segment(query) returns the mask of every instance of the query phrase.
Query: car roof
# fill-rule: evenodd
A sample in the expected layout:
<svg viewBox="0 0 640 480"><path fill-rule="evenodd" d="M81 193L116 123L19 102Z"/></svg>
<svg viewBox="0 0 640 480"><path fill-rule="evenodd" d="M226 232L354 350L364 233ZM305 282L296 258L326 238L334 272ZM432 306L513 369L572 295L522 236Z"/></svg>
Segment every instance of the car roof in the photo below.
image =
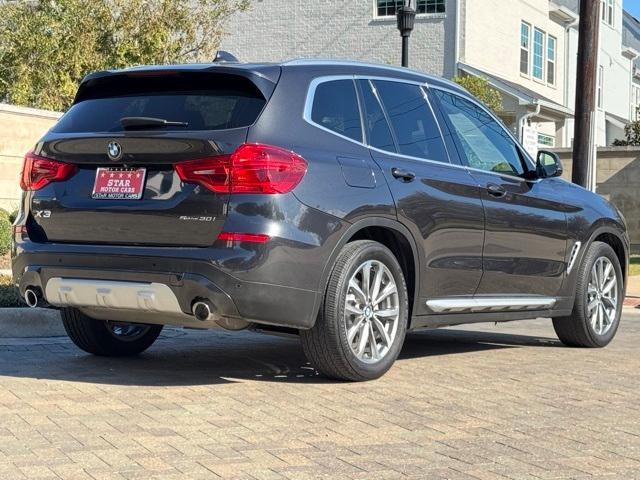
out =
<svg viewBox="0 0 640 480"><path fill-rule="evenodd" d="M281 69L313 72L315 76L322 76L322 70L326 69L328 75L348 75L381 76L420 82L433 86L438 86L450 89L468 95L467 91L457 84L443 78L403 67L355 61L328 59L296 59L278 63L262 62L258 63L222 62L163 65L141 65L118 70L111 70L95 72L86 76L82 81L85 82L114 75L131 74L138 72L170 72L174 71L193 72L211 72L232 73L233 71L242 72L246 75L261 77L265 80L276 83L280 74Z"/></svg>
<svg viewBox="0 0 640 480"><path fill-rule="evenodd" d="M373 76L377 75L413 81L423 82L433 86L439 86L469 94L466 90L459 85L453 82L437 76L403 67L389 65L356 61L325 59L297 59L284 62L280 65L287 67L307 68L317 70L323 67L330 68L334 71L337 70L342 70L344 74L350 74L368 76Z"/></svg>

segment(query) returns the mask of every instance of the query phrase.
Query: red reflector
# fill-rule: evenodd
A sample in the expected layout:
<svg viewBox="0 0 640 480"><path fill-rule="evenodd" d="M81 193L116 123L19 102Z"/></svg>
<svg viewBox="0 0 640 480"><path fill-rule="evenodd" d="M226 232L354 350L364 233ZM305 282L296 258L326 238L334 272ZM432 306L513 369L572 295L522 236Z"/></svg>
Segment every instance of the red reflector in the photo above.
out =
<svg viewBox="0 0 640 480"><path fill-rule="evenodd" d="M262 234L243 233L231 232L223 232L218 235L218 240L225 241L241 242L260 243L265 243L270 240L270 236Z"/></svg>
<svg viewBox="0 0 640 480"><path fill-rule="evenodd" d="M176 171L183 182L199 184L212 191L222 193L270 194L287 193L294 189L301 181L307 170L307 163L302 157L291 151L269 145L257 144L242 144L232 155L225 155L184 162L175 165Z"/></svg>
<svg viewBox="0 0 640 480"><path fill-rule="evenodd" d="M23 168L21 175L20 186L24 191L33 190L39 190L51 182L62 181L67 179L77 171L77 167L75 165L59 162L36 155L32 152L25 154Z"/></svg>
<svg viewBox="0 0 640 480"><path fill-rule="evenodd" d="M13 231L14 235L28 234L26 225L16 225L14 226L13 227Z"/></svg>

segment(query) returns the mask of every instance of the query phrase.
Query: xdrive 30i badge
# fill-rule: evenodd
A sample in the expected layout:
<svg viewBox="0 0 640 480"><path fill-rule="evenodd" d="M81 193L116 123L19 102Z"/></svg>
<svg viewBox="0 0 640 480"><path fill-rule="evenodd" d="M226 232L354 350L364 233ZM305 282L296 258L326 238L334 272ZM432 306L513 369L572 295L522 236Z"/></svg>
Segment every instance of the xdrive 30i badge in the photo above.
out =
<svg viewBox="0 0 640 480"><path fill-rule="evenodd" d="M216 220L216 217L210 216L181 216L178 218L182 221L188 221L207 222L212 222Z"/></svg>
<svg viewBox="0 0 640 480"><path fill-rule="evenodd" d="M107 153L110 160L115 161L119 160L122 156L122 148L120 144L118 142L112 141L107 146Z"/></svg>

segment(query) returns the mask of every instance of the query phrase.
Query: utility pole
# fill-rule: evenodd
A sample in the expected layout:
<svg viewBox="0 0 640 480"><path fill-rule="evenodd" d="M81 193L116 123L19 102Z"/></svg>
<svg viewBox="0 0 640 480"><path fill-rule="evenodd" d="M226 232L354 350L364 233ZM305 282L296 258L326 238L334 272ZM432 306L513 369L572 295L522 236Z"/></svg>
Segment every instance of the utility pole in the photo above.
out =
<svg viewBox="0 0 640 480"><path fill-rule="evenodd" d="M409 4L410 0L401 7L396 10L397 23L397 27L401 34L402 40L402 67L409 67L409 38L414 27L415 22L416 12Z"/></svg>
<svg viewBox="0 0 640 480"><path fill-rule="evenodd" d="M576 90L575 123L572 173L572 181L584 187L592 188L592 180L595 176L596 144L596 94L598 70L600 15L600 0L581 0L580 7L579 41L578 48Z"/></svg>

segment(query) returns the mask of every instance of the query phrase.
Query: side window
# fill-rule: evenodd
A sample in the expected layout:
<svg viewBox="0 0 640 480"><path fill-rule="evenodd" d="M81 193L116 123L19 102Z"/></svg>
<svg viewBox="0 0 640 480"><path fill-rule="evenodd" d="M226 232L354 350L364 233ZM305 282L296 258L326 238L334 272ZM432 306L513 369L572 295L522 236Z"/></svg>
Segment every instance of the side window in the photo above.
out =
<svg viewBox="0 0 640 480"><path fill-rule="evenodd" d="M419 86L397 82L383 81L375 81L374 85L385 108L398 144L399 153L410 156L446 163L450 162L436 121L426 101L423 91Z"/></svg>
<svg viewBox="0 0 640 480"><path fill-rule="evenodd" d="M523 175L525 171L522 160L517 146L502 126L489 115L485 110L471 102L459 96L434 89L435 96L439 99L443 112L449 121L461 148L461 154L466 161L469 167L492 172L517 176Z"/></svg>
<svg viewBox="0 0 640 480"><path fill-rule="evenodd" d="M373 147L390 152L396 152L394 141L388 124L383 111L377 99L374 94L369 80L358 80L363 99L365 120L365 127L367 134L368 144Z"/></svg>
<svg viewBox="0 0 640 480"><path fill-rule="evenodd" d="M362 143L362 129L359 109L354 82L351 80L336 80L319 84L316 89L313 101L311 117L313 122L337 133Z"/></svg>

